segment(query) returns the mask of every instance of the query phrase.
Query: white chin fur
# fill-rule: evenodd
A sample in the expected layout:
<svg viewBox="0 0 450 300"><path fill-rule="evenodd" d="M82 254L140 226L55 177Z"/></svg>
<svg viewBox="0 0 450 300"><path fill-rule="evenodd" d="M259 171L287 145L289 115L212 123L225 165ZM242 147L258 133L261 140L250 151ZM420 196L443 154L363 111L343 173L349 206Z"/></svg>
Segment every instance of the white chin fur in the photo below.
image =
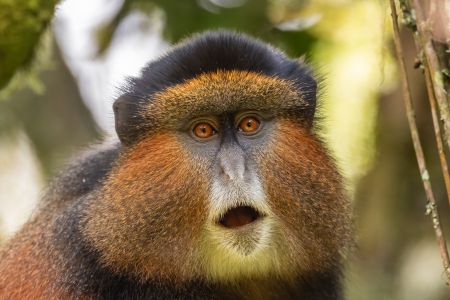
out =
<svg viewBox="0 0 450 300"><path fill-rule="evenodd" d="M211 280L232 281L244 277L263 277L269 274L279 274L282 269L283 253L279 249L284 249L276 222L267 203L264 191L258 178L254 176L249 182L237 181L222 182L221 180L215 180L212 185L210 196L209 218L205 229L200 252L200 258L203 270ZM235 228L226 228L217 222L228 210L238 206L250 206L257 210L263 217L243 226Z"/></svg>
<svg viewBox="0 0 450 300"><path fill-rule="evenodd" d="M259 180L256 176L252 176L252 179L247 181L242 180L236 181L226 181L217 179L213 181L210 194L209 206L209 220L213 221L213 222L224 215L228 209L242 205L243 206L250 206L257 210L261 213L266 215L270 215L270 209L267 203L265 194L262 186Z"/></svg>

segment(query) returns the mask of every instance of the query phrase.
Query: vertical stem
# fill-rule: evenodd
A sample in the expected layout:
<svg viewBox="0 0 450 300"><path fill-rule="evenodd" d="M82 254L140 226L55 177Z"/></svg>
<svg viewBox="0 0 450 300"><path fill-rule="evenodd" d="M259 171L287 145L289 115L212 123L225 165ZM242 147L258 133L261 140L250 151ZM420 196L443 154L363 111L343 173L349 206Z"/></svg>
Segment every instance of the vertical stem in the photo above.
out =
<svg viewBox="0 0 450 300"><path fill-rule="evenodd" d="M428 68L425 68L425 78L427 90L428 97L430 104L432 116L433 126L434 127L439 157L444 180L447 193L447 197L450 205L450 177L444 148L441 134L440 130L440 126L437 112L436 107L436 98L435 100L430 74Z"/></svg>
<svg viewBox="0 0 450 300"><path fill-rule="evenodd" d="M420 172L427 199L427 214L431 214L432 218L434 231L438 244L447 280L447 284L450 285L450 278L449 257L445 239L442 228L435 198L433 193L429 176L421 144L416 122L414 109L412 103L404 59L403 53L400 40L398 22L397 23L398 18L395 5L394 0L390 0L391 11L394 31L394 38L396 53L398 58L399 68L402 84L403 98L410 130L413 143Z"/></svg>
<svg viewBox="0 0 450 300"><path fill-rule="evenodd" d="M439 62L432 40L432 35L430 31L432 27L432 20L428 19L425 19L425 15L420 2L424 1L412 0L411 8L415 11L418 36L418 45L423 51L426 65L429 69L429 72L434 93L439 109L441 119L443 123L444 135L445 140L448 147L450 150L450 111L449 104L444 86L443 74L442 73ZM438 0L431 0L432 5L430 9L437 9L433 2Z"/></svg>

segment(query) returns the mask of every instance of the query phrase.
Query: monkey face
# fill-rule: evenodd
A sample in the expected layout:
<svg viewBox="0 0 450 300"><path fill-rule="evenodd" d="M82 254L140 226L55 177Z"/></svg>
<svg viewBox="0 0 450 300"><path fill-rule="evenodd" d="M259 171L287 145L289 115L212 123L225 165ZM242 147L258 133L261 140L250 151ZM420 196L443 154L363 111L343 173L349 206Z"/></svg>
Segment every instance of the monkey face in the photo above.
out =
<svg viewBox="0 0 450 300"><path fill-rule="evenodd" d="M98 251L102 262L111 268L128 272L142 278L167 278L173 281L200 279L214 281L233 281L245 278L264 278L270 276L292 279L304 273L325 270L333 267L340 262L340 252L348 242L348 209L340 179L331 161L303 118L302 107L307 105L302 95L287 81L250 72L230 71L219 71L205 74L157 93L139 114L141 118L152 124L146 135L134 144L127 146L96 199L91 202L84 222L83 235Z"/></svg>
<svg viewBox="0 0 450 300"><path fill-rule="evenodd" d="M225 113L218 116L202 117L194 120L190 130L190 136L181 139L197 159L208 165L208 191L207 204L208 212L198 253L202 259L202 266L206 275L214 279L226 280L240 278L244 276L265 275L278 264L281 256L276 254L277 243L282 242L276 239L277 226L261 179L258 158L261 154L263 149L271 143L275 122L273 115L268 112L247 110L243 111ZM206 128L211 128L206 131L210 136L203 137Z"/></svg>

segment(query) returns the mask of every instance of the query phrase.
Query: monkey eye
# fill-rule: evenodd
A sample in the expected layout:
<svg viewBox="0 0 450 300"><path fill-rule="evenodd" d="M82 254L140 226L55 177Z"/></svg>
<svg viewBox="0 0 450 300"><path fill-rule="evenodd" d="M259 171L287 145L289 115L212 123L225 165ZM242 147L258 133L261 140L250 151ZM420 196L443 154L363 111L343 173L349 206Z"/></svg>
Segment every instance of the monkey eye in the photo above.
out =
<svg viewBox="0 0 450 300"><path fill-rule="evenodd" d="M216 134L217 134L217 130L210 124L205 122L200 122L202 123L198 123L193 127L192 131L195 137L202 139L205 139L211 137Z"/></svg>
<svg viewBox="0 0 450 300"><path fill-rule="evenodd" d="M260 120L255 117L251 116L247 116L249 117L245 117L240 121L239 125L238 130L241 131L246 134L253 134L257 132L260 127Z"/></svg>

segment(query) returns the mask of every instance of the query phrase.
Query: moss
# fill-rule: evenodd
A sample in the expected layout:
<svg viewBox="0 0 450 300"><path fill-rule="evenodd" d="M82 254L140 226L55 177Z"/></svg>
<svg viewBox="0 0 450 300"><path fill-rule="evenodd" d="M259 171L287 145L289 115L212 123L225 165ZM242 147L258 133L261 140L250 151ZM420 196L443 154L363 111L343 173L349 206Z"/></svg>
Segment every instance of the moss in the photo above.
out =
<svg viewBox="0 0 450 300"><path fill-rule="evenodd" d="M50 23L58 0L0 0L0 89L6 85L18 69L25 67L31 62L34 56L36 47L42 34Z"/></svg>

